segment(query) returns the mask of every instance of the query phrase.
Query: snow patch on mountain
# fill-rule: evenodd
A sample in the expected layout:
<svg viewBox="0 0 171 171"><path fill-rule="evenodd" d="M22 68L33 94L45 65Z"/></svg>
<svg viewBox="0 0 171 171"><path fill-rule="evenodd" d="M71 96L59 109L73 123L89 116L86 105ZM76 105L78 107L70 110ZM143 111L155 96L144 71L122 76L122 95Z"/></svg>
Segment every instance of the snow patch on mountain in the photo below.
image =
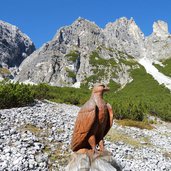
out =
<svg viewBox="0 0 171 171"><path fill-rule="evenodd" d="M146 72L153 76L153 78L157 81L158 81L159 84L164 84L166 88L167 87L170 91L171 89L171 78L167 76L166 76L160 72L159 72L157 68L152 64L153 62L152 60L148 59L145 57L143 58L141 58L138 62L142 65L143 65L146 70Z"/></svg>

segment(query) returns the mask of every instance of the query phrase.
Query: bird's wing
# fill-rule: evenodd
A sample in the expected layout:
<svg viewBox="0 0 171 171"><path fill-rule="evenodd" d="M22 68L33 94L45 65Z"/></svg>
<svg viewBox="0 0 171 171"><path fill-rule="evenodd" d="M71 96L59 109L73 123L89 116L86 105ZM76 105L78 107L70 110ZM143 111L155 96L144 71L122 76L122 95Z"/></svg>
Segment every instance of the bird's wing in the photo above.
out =
<svg viewBox="0 0 171 171"><path fill-rule="evenodd" d="M84 143L83 142L88 134L92 128L94 124L97 117L97 107L94 101L88 101L81 109L78 114L75 124L73 135L72 134L71 148L74 149L82 143Z"/></svg>
<svg viewBox="0 0 171 171"><path fill-rule="evenodd" d="M108 114L107 112L108 118L107 125L105 129L104 136L106 135L112 126L113 124L113 116L114 116L112 108L110 104L108 103L106 104L107 106L108 111L107 109Z"/></svg>

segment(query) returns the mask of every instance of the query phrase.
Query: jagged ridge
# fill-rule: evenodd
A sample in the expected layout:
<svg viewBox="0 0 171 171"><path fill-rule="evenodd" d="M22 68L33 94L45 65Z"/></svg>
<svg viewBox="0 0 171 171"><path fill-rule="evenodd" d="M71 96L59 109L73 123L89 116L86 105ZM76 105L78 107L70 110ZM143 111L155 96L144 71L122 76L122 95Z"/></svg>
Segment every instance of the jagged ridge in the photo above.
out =
<svg viewBox="0 0 171 171"><path fill-rule="evenodd" d="M79 17L72 25L61 28L56 34L53 39L45 44L38 50L27 58L24 61L20 67L20 72L16 80L23 81L29 81L35 83L45 82L52 85L63 86L77 86L81 83L87 84L92 82L101 81L107 83L111 81L124 85L132 80L129 71L134 68L138 68L138 64L136 61L144 57L154 60L168 58L171 53L171 37L168 31L166 22L159 21L153 25L154 31L149 37L146 38L133 19L128 20L127 18L123 17L112 23L107 24L104 29L99 28L95 23ZM92 60L94 60L94 65L91 64ZM107 60L107 65L103 60Z"/></svg>

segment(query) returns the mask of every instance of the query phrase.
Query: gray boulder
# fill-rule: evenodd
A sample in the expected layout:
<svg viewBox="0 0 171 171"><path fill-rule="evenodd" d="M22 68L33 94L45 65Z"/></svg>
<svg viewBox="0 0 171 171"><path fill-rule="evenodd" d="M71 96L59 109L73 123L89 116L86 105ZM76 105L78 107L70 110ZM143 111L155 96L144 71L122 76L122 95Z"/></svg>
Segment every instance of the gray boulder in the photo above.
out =
<svg viewBox="0 0 171 171"><path fill-rule="evenodd" d="M95 153L92 158L87 154L80 154L76 153L72 154L72 158L71 160L65 169L65 171L81 171L79 170L86 171L120 171L122 170L120 165L114 160L114 158L109 152L105 151L104 153L99 156L98 157Z"/></svg>

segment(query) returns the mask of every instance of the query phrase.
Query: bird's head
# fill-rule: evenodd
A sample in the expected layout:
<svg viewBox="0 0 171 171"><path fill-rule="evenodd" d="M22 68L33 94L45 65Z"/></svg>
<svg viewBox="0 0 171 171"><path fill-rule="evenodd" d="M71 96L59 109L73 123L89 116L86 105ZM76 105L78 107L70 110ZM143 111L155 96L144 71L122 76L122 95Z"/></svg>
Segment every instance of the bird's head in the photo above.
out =
<svg viewBox="0 0 171 171"><path fill-rule="evenodd" d="M99 84L95 84L95 85L92 92L94 93L103 94L103 93L108 91L111 90L107 87L108 86L103 84L97 83Z"/></svg>

